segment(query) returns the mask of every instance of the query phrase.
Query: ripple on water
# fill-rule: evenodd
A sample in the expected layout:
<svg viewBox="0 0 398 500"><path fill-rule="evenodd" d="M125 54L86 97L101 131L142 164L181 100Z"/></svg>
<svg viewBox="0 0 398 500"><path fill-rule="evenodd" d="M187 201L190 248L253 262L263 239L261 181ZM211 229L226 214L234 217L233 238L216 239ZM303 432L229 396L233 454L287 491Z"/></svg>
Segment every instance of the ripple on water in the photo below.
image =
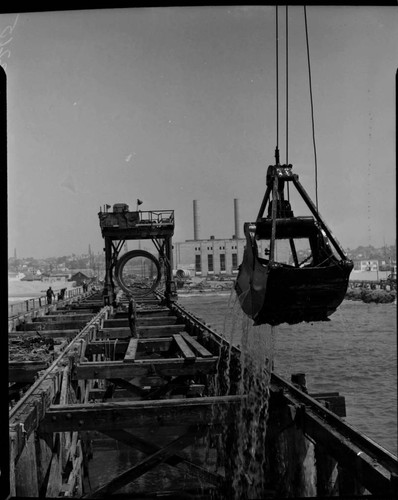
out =
<svg viewBox="0 0 398 500"><path fill-rule="evenodd" d="M280 325L274 329L272 342L275 371L289 380L292 373L303 371L306 375L309 392L338 392L346 398L347 421L355 427L397 455L397 310L394 304L368 304L352 301L344 301L329 322L303 323L296 325ZM226 297L214 297L208 300L204 308L201 303L201 296L194 299L185 298L180 301L188 310L205 319L220 333L237 344L241 343L243 330L242 325L231 328L231 308ZM375 409L371 417L369 411ZM212 319L207 319L210 313Z"/></svg>

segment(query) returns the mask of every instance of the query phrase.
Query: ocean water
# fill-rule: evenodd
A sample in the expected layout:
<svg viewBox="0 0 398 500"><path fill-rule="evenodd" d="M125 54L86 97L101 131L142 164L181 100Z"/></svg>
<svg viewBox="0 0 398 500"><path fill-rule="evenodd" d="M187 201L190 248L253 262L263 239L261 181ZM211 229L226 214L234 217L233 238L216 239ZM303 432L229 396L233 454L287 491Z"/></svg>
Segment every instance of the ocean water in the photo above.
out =
<svg viewBox="0 0 398 500"><path fill-rule="evenodd" d="M328 322L303 323L296 325L262 326L262 331L267 338L267 348L274 359L274 372L288 379L292 373L302 372L306 374L307 386L310 393L321 392L338 392L346 399L347 422L393 453L397 455L397 309L395 304L369 304L353 301L344 301ZM235 344L240 344L242 340L239 325L233 325L230 321L235 321L237 305L234 292L230 294L221 293L212 295L198 294L179 297L179 303ZM259 342L257 336L253 336L252 343Z"/></svg>

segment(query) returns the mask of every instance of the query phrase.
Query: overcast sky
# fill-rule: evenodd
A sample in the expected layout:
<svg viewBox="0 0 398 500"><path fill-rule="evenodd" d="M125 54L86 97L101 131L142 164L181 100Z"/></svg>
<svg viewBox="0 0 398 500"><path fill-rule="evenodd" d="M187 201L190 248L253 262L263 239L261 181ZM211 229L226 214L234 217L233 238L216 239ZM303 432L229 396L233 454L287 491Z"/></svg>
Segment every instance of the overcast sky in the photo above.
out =
<svg viewBox="0 0 398 500"><path fill-rule="evenodd" d="M12 14L0 14L1 62L8 76L8 255L43 257L87 253L89 243L95 252L103 249L97 214L101 205L124 202L135 210L137 197L143 200L142 210L174 209L176 219L175 242L193 238L192 200L198 200L200 238L230 238L234 232L233 199L239 198L240 224L255 220L264 193L267 166L273 163L276 141L275 7L239 7L155 8ZM396 7L312 7L307 8L315 116L320 212L344 248L370 244L376 246L395 244L396 187L395 166L395 75L398 65L398 12ZM289 159L311 197L315 200L313 151L303 7L289 7ZM285 8L279 8L280 31L280 137L281 163L285 162ZM300 216L300 202L294 203L293 210Z"/></svg>

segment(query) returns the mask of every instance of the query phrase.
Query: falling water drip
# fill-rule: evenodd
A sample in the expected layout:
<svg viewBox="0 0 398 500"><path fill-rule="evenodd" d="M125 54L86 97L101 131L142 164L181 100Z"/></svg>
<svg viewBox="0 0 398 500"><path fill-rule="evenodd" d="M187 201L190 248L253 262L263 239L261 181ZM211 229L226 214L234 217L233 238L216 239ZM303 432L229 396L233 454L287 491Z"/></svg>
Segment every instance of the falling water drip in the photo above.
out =
<svg viewBox="0 0 398 500"><path fill-rule="evenodd" d="M227 493L229 498L262 498L266 487L265 466L265 442L268 413L269 388L274 349L274 328L267 325L253 326L252 321L242 311L236 295L232 292L229 302L229 312L225 318L223 336L227 342L221 352L214 387L214 395L244 395L243 402L230 423L225 417L225 424L218 441L219 463L224 463L227 482L230 489ZM235 350L231 347L233 343L240 346L240 354L238 358Z"/></svg>

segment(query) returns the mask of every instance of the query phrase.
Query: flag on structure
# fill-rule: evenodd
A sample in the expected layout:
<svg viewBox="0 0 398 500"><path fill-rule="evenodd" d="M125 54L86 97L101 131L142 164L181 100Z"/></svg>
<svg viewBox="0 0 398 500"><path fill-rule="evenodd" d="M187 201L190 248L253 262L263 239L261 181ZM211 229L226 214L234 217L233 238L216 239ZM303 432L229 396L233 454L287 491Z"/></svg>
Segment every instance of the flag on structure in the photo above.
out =
<svg viewBox="0 0 398 500"><path fill-rule="evenodd" d="M142 204L144 202L139 199L137 199L137 204L138 206Z"/></svg>

